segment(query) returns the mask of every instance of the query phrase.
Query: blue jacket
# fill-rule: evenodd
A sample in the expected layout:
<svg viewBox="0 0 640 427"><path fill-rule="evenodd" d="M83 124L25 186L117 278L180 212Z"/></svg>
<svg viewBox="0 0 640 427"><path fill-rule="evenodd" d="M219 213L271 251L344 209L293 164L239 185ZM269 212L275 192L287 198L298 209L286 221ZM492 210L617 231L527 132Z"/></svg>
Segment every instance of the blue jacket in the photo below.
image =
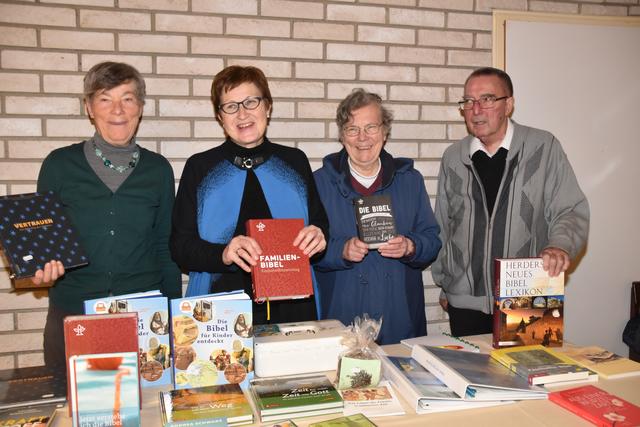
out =
<svg viewBox="0 0 640 427"><path fill-rule="evenodd" d="M413 168L413 161L405 158L394 158L383 149L380 156L382 163L382 184L376 194L390 194L397 233L409 238L415 243L415 253L412 257L401 259L382 258L376 250L370 250L364 260L358 263L353 263L343 259L342 254L345 243L357 234L353 199L360 196L351 186L346 150L324 157L323 167L313 173L319 193L329 218L330 228L330 238L324 258L314 266L319 285L323 318L338 319L349 325L356 316L366 313L375 318L384 317L378 340L380 344L397 343L402 339L426 334L426 321L422 272L436 257L441 246L438 235L439 229L433 214L421 174Z"/></svg>

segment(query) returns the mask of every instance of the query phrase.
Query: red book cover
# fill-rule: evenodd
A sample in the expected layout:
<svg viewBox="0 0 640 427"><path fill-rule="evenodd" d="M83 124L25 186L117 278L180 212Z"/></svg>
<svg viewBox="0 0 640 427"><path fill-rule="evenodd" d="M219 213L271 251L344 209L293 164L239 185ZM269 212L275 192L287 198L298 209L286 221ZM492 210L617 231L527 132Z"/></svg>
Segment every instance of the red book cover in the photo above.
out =
<svg viewBox="0 0 640 427"><path fill-rule="evenodd" d="M256 266L252 268L252 276L254 296L254 301L277 300L303 298L313 295L313 289L309 259L303 252L293 245L293 241L304 226L304 221L300 219L254 219L246 221L247 236L254 238L259 244L263 252Z"/></svg>
<svg viewBox="0 0 640 427"><path fill-rule="evenodd" d="M138 317L136 312L92 315L78 315L64 317L64 331L65 347L67 363L71 357L76 355L130 352L138 352ZM67 374L67 392L68 401L71 402L69 392L72 388Z"/></svg>
<svg viewBox="0 0 640 427"><path fill-rule="evenodd" d="M549 399L555 403L587 420L597 426L611 426L622 427L627 426L631 427L640 425L640 407L633 404L592 385L585 386L549 393Z"/></svg>

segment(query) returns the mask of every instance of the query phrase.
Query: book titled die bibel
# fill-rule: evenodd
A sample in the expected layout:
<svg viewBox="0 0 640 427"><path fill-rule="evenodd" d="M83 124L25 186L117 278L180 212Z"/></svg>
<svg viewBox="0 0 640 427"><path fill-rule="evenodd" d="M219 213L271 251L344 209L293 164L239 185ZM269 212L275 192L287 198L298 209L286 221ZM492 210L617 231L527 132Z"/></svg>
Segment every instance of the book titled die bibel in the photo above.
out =
<svg viewBox="0 0 640 427"><path fill-rule="evenodd" d="M359 239L368 245L369 249L376 249L396 235L396 230L390 195L382 194L380 195L363 196L354 200L354 208Z"/></svg>

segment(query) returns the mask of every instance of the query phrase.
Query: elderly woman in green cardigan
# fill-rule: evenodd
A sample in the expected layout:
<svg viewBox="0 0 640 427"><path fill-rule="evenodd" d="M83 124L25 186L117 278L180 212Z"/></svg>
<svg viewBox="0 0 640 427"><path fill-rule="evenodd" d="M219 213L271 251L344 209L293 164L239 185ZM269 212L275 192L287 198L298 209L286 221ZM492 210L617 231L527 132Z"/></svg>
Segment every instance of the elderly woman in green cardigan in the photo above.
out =
<svg viewBox="0 0 640 427"><path fill-rule="evenodd" d="M145 83L138 71L126 63L104 62L93 66L84 78L84 103L86 112L96 129L95 134L88 140L52 151L43 162L38 179L38 192L53 190L61 200L78 232L82 244L89 256L89 265L66 271L61 261L51 261L32 279L34 283L55 282L49 293L49 308L44 335L45 363L49 366L66 364L62 324L64 316L83 313L83 300L157 289L170 298L181 297L180 271L170 258L168 243L174 192L174 176L168 161L160 155L136 145L135 136L142 115L145 98Z"/></svg>

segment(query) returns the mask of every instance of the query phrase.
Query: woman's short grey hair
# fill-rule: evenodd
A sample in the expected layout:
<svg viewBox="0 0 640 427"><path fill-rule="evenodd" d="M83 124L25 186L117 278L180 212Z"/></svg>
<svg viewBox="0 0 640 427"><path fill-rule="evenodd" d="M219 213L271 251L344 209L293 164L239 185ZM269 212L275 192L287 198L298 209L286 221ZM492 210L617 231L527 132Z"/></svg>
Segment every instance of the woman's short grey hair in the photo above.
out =
<svg viewBox="0 0 640 427"><path fill-rule="evenodd" d="M109 90L126 83L133 82L135 85L135 95L139 102L144 104L146 93L146 86L143 78L136 68L128 64L108 61L99 63L93 66L88 72L84 78L84 100L89 103L98 92Z"/></svg>
<svg viewBox="0 0 640 427"><path fill-rule="evenodd" d="M336 114L336 122L339 130L341 133L343 128L352 116L352 112L363 107L374 104L378 106L380 110L382 121L385 131L385 138L390 134L393 117L392 112L383 106L381 97L374 93L368 92L361 88L356 88L344 99L342 100L338 106Z"/></svg>

